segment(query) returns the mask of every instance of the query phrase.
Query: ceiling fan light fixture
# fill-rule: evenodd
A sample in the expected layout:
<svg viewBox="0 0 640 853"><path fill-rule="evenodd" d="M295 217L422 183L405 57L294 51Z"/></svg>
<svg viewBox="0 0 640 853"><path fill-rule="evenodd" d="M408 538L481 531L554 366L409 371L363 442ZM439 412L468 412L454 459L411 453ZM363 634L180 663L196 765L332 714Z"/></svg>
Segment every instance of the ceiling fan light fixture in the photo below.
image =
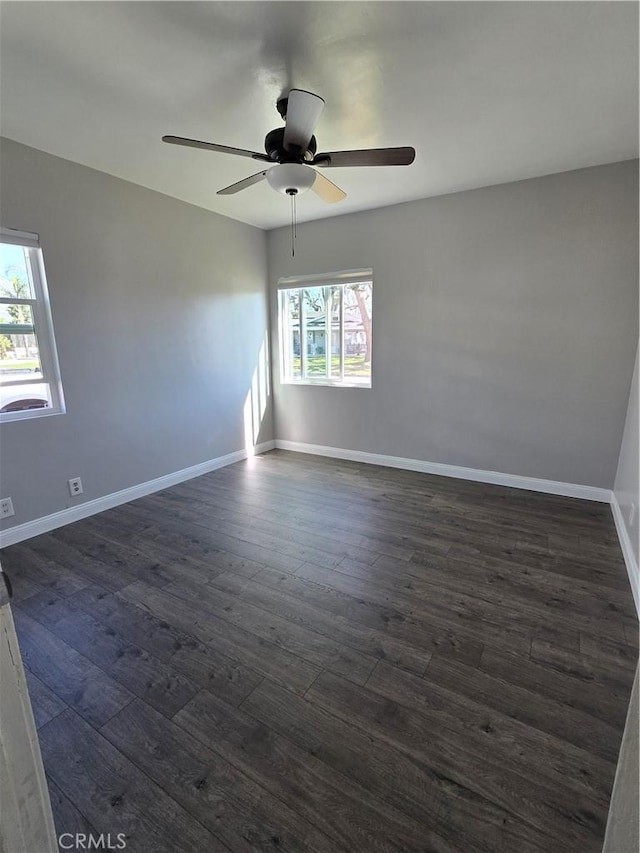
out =
<svg viewBox="0 0 640 853"><path fill-rule="evenodd" d="M289 163L273 166L267 173L267 180L271 187L277 191L285 195L290 194L289 190L294 190L296 194L300 194L310 189L316 180L316 173L311 167L301 164Z"/></svg>

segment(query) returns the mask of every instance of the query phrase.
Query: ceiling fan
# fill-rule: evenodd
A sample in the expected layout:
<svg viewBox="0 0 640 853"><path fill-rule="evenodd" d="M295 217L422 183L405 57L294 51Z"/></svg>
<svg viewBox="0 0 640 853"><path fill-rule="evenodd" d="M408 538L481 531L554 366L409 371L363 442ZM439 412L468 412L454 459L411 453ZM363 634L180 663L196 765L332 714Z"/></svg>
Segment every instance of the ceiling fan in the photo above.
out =
<svg viewBox="0 0 640 853"><path fill-rule="evenodd" d="M346 193L313 167L327 168L346 167L410 165L416 156L413 147L402 147L339 151L317 153L317 142L313 134L325 103L321 96L299 89L290 89L288 96L277 100L277 109L285 123L285 127L272 130L266 136L264 145L266 154L177 136L163 136L162 140L167 143L238 155L271 164L271 168L266 169L222 189L216 194L225 195L234 194L266 179L275 190L293 197L311 188L323 201L332 204L346 198Z"/></svg>

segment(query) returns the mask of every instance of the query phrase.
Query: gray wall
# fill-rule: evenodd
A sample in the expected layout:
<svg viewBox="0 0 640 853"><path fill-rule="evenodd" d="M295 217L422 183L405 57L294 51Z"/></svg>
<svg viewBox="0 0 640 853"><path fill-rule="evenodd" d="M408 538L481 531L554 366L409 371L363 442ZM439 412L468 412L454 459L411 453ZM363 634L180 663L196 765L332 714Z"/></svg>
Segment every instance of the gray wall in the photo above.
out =
<svg viewBox="0 0 640 853"><path fill-rule="evenodd" d="M640 789L639 780L639 729L640 725L639 708L639 678L637 669L619 755L607 824L603 853L636 853L640 848L640 831L639 808Z"/></svg>
<svg viewBox="0 0 640 853"><path fill-rule="evenodd" d="M275 284L281 276L372 266L374 275L373 324L373 386L372 390L280 385L278 368L274 370L276 437L280 439L345 448L607 488L613 487L622 437L638 333L638 161L628 161L312 222L299 226L295 260L291 258L289 229L279 229L268 234L269 272L272 289L273 359L277 367Z"/></svg>
<svg viewBox="0 0 640 853"><path fill-rule="evenodd" d="M268 329L265 232L81 166L5 140L1 145L2 225L39 233L43 249L67 410L65 415L1 424L1 495L13 497L16 514L9 527L245 447L244 404ZM67 479L81 475L85 495L72 501L68 493ZM263 413L260 441L272 438L271 405Z"/></svg>

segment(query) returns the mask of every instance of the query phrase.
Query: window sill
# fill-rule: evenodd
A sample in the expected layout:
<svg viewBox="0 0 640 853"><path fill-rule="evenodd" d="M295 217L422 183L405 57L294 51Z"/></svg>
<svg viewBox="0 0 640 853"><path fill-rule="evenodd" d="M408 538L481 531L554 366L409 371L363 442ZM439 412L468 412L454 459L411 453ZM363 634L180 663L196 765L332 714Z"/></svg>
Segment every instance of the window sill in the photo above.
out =
<svg viewBox="0 0 640 853"><path fill-rule="evenodd" d="M352 388L371 390L372 388L372 383L367 384L354 382L337 381L333 382L325 380L314 380L310 379L298 380L287 380L281 379L281 385L300 386L313 386L339 388Z"/></svg>
<svg viewBox="0 0 640 853"><path fill-rule="evenodd" d="M65 414L67 410L60 408L44 408L40 409L32 409L24 411L20 411L0 413L0 424L16 421L20 421L48 417Z"/></svg>

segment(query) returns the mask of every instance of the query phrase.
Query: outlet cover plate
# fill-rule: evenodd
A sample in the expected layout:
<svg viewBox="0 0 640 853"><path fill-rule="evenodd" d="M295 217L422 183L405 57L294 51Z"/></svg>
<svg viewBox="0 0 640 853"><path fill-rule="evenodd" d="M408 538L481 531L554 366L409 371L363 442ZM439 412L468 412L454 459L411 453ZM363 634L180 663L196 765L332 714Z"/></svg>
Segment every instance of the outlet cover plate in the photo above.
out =
<svg viewBox="0 0 640 853"><path fill-rule="evenodd" d="M15 515L12 499L10 498L0 499L0 518L7 518Z"/></svg>
<svg viewBox="0 0 640 853"><path fill-rule="evenodd" d="M72 497L76 496L83 493L83 489L81 479L80 477L76 477L68 480L69 491Z"/></svg>

